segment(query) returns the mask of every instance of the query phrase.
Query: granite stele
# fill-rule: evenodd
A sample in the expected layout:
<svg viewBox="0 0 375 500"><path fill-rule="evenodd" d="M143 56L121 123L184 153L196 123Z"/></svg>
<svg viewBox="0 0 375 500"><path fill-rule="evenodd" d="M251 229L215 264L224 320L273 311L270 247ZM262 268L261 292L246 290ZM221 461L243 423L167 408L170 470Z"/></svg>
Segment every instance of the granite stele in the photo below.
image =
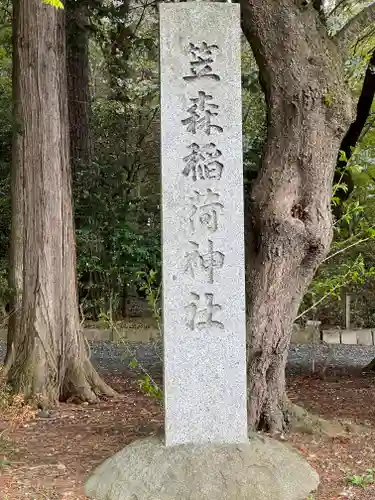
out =
<svg viewBox="0 0 375 500"><path fill-rule="evenodd" d="M96 500L301 500L317 487L318 476L302 457L279 443L248 434L247 413L245 321L244 248L242 133L240 15L238 4L202 2L160 3L160 39L162 178L164 379L165 440L154 437L136 441L97 468L86 484L86 495Z"/></svg>

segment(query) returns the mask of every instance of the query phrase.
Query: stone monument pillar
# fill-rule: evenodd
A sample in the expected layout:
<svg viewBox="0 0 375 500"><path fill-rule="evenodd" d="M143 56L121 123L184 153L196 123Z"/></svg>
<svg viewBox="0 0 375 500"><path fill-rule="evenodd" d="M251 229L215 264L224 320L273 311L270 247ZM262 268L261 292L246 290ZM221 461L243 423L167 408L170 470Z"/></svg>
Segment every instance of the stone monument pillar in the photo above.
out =
<svg viewBox="0 0 375 500"><path fill-rule="evenodd" d="M239 5L195 2L178 4L160 3L160 55L161 102L163 293L165 416L166 445L189 443L242 443L247 441L244 250L242 131L241 60Z"/></svg>

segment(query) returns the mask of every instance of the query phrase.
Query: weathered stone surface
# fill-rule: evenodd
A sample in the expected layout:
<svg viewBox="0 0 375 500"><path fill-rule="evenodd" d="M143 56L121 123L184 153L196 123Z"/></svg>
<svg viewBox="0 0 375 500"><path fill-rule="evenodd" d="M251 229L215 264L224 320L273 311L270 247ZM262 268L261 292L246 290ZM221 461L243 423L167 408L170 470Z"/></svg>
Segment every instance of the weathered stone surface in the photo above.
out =
<svg viewBox="0 0 375 500"><path fill-rule="evenodd" d="M318 475L302 457L279 442L253 435L248 444L230 445L182 445L174 447L165 447L156 437L134 442L98 467L86 484L85 490L88 497L97 500L303 500L318 487L319 480Z"/></svg>
<svg viewBox="0 0 375 500"><path fill-rule="evenodd" d="M365 330L359 330L355 333L357 333L357 343L360 345L373 345L373 333L371 329L366 329L368 330L363 329Z"/></svg>
<svg viewBox="0 0 375 500"><path fill-rule="evenodd" d="M308 327L312 327L319 328L322 323L321 321L313 320L307 320L306 322L306 326Z"/></svg>
<svg viewBox="0 0 375 500"><path fill-rule="evenodd" d="M323 333L323 341L330 344L339 344L340 342L340 330L324 330Z"/></svg>
<svg viewBox="0 0 375 500"><path fill-rule="evenodd" d="M311 343L316 344L320 342L320 334L319 330L308 328L298 328L300 329L294 328L292 334L291 343L298 344L309 344Z"/></svg>
<svg viewBox="0 0 375 500"><path fill-rule="evenodd" d="M342 331L341 332L341 343L344 344L357 344L357 331L349 330L344 330Z"/></svg>
<svg viewBox="0 0 375 500"><path fill-rule="evenodd" d="M167 446L185 443L239 443L247 440L244 254L242 132L239 5L227 3L160 3L161 101L163 263L164 378L165 390L165 429Z"/></svg>

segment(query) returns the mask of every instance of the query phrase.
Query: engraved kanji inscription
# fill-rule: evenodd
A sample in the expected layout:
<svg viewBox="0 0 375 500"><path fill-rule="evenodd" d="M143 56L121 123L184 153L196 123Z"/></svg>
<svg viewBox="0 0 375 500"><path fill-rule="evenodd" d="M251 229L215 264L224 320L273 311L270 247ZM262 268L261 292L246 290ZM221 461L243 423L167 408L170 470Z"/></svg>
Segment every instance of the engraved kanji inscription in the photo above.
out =
<svg viewBox="0 0 375 500"><path fill-rule="evenodd" d="M223 128L216 124L212 123L213 119L218 115L219 105L209 102L213 100L213 96L199 90L197 98L190 98L190 101L194 104L186 111L190 116L180 121L187 127L187 131L196 134L198 130L203 130L207 135L211 135L211 131L223 132Z"/></svg>
<svg viewBox="0 0 375 500"><path fill-rule="evenodd" d="M189 45L189 53L191 57L190 62L190 70L191 74L183 77L185 81L208 78L216 81L220 81L220 76L213 72L212 63L214 63L214 53L218 51L219 47L215 44L209 45L204 41L198 45L191 43Z"/></svg>
<svg viewBox="0 0 375 500"><path fill-rule="evenodd" d="M182 172L186 177L192 176L191 177L193 181L208 179L220 180L221 178L224 165L216 159L222 156L221 151L216 146L216 144L212 143L206 144L201 146L196 143L193 143L188 147L191 151L191 153L183 159L185 166Z"/></svg>
<svg viewBox="0 0 375 500"><path fill-rule="evenodd" d="M185 254L185 271L193 278L195 278L195 270L200 269L207 273L207 279L208 283L213 284L214 282L214 270L223 268L225 256L221 251L214 250L213 240L208 239L208 250L205 254L199 250L200 244L190 240L191 250Z"/></svg>
<svg viewBox="0 0 375 500"><path fill-rule="evenodd" d="M191 302L187 307L189 311L188 325L192 331L196 328L200 329L204 328L217 327L224 330L224 324L214 319L214 315L222 309L222 306L218 304L214 304L214 296L210 293L205 293L203 297L193 292L191 294Z"/></svg>
<svg viewBox="0 0 375 500"><path fill-rule="evenodd" d="M190 197L192 204L192 210L189 218L191 229L194 232L201 227L205 228L211 234L217 231L219 215L225 206L220 201L220 194L214 192L208 188L205 193L201 193L198 191L194 191L194 196Z"/></svg>

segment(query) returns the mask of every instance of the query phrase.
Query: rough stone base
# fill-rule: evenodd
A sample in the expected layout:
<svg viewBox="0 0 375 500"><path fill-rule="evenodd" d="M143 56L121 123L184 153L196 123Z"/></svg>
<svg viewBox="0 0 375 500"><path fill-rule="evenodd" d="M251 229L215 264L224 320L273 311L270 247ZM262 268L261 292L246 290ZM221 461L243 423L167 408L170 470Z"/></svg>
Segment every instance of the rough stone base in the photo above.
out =
<svg viewBox="0 0 375 500"><path fill-rule="evenodd" d="M206 445L202 446L184 445L166 448L158 438L148 438L134 442L106 461L96 469L85 485L85 492L88 497L97 500L304 500L319 484L318 474L302 457L279 442L256 435L250 437L248 445Z"/></svg>

